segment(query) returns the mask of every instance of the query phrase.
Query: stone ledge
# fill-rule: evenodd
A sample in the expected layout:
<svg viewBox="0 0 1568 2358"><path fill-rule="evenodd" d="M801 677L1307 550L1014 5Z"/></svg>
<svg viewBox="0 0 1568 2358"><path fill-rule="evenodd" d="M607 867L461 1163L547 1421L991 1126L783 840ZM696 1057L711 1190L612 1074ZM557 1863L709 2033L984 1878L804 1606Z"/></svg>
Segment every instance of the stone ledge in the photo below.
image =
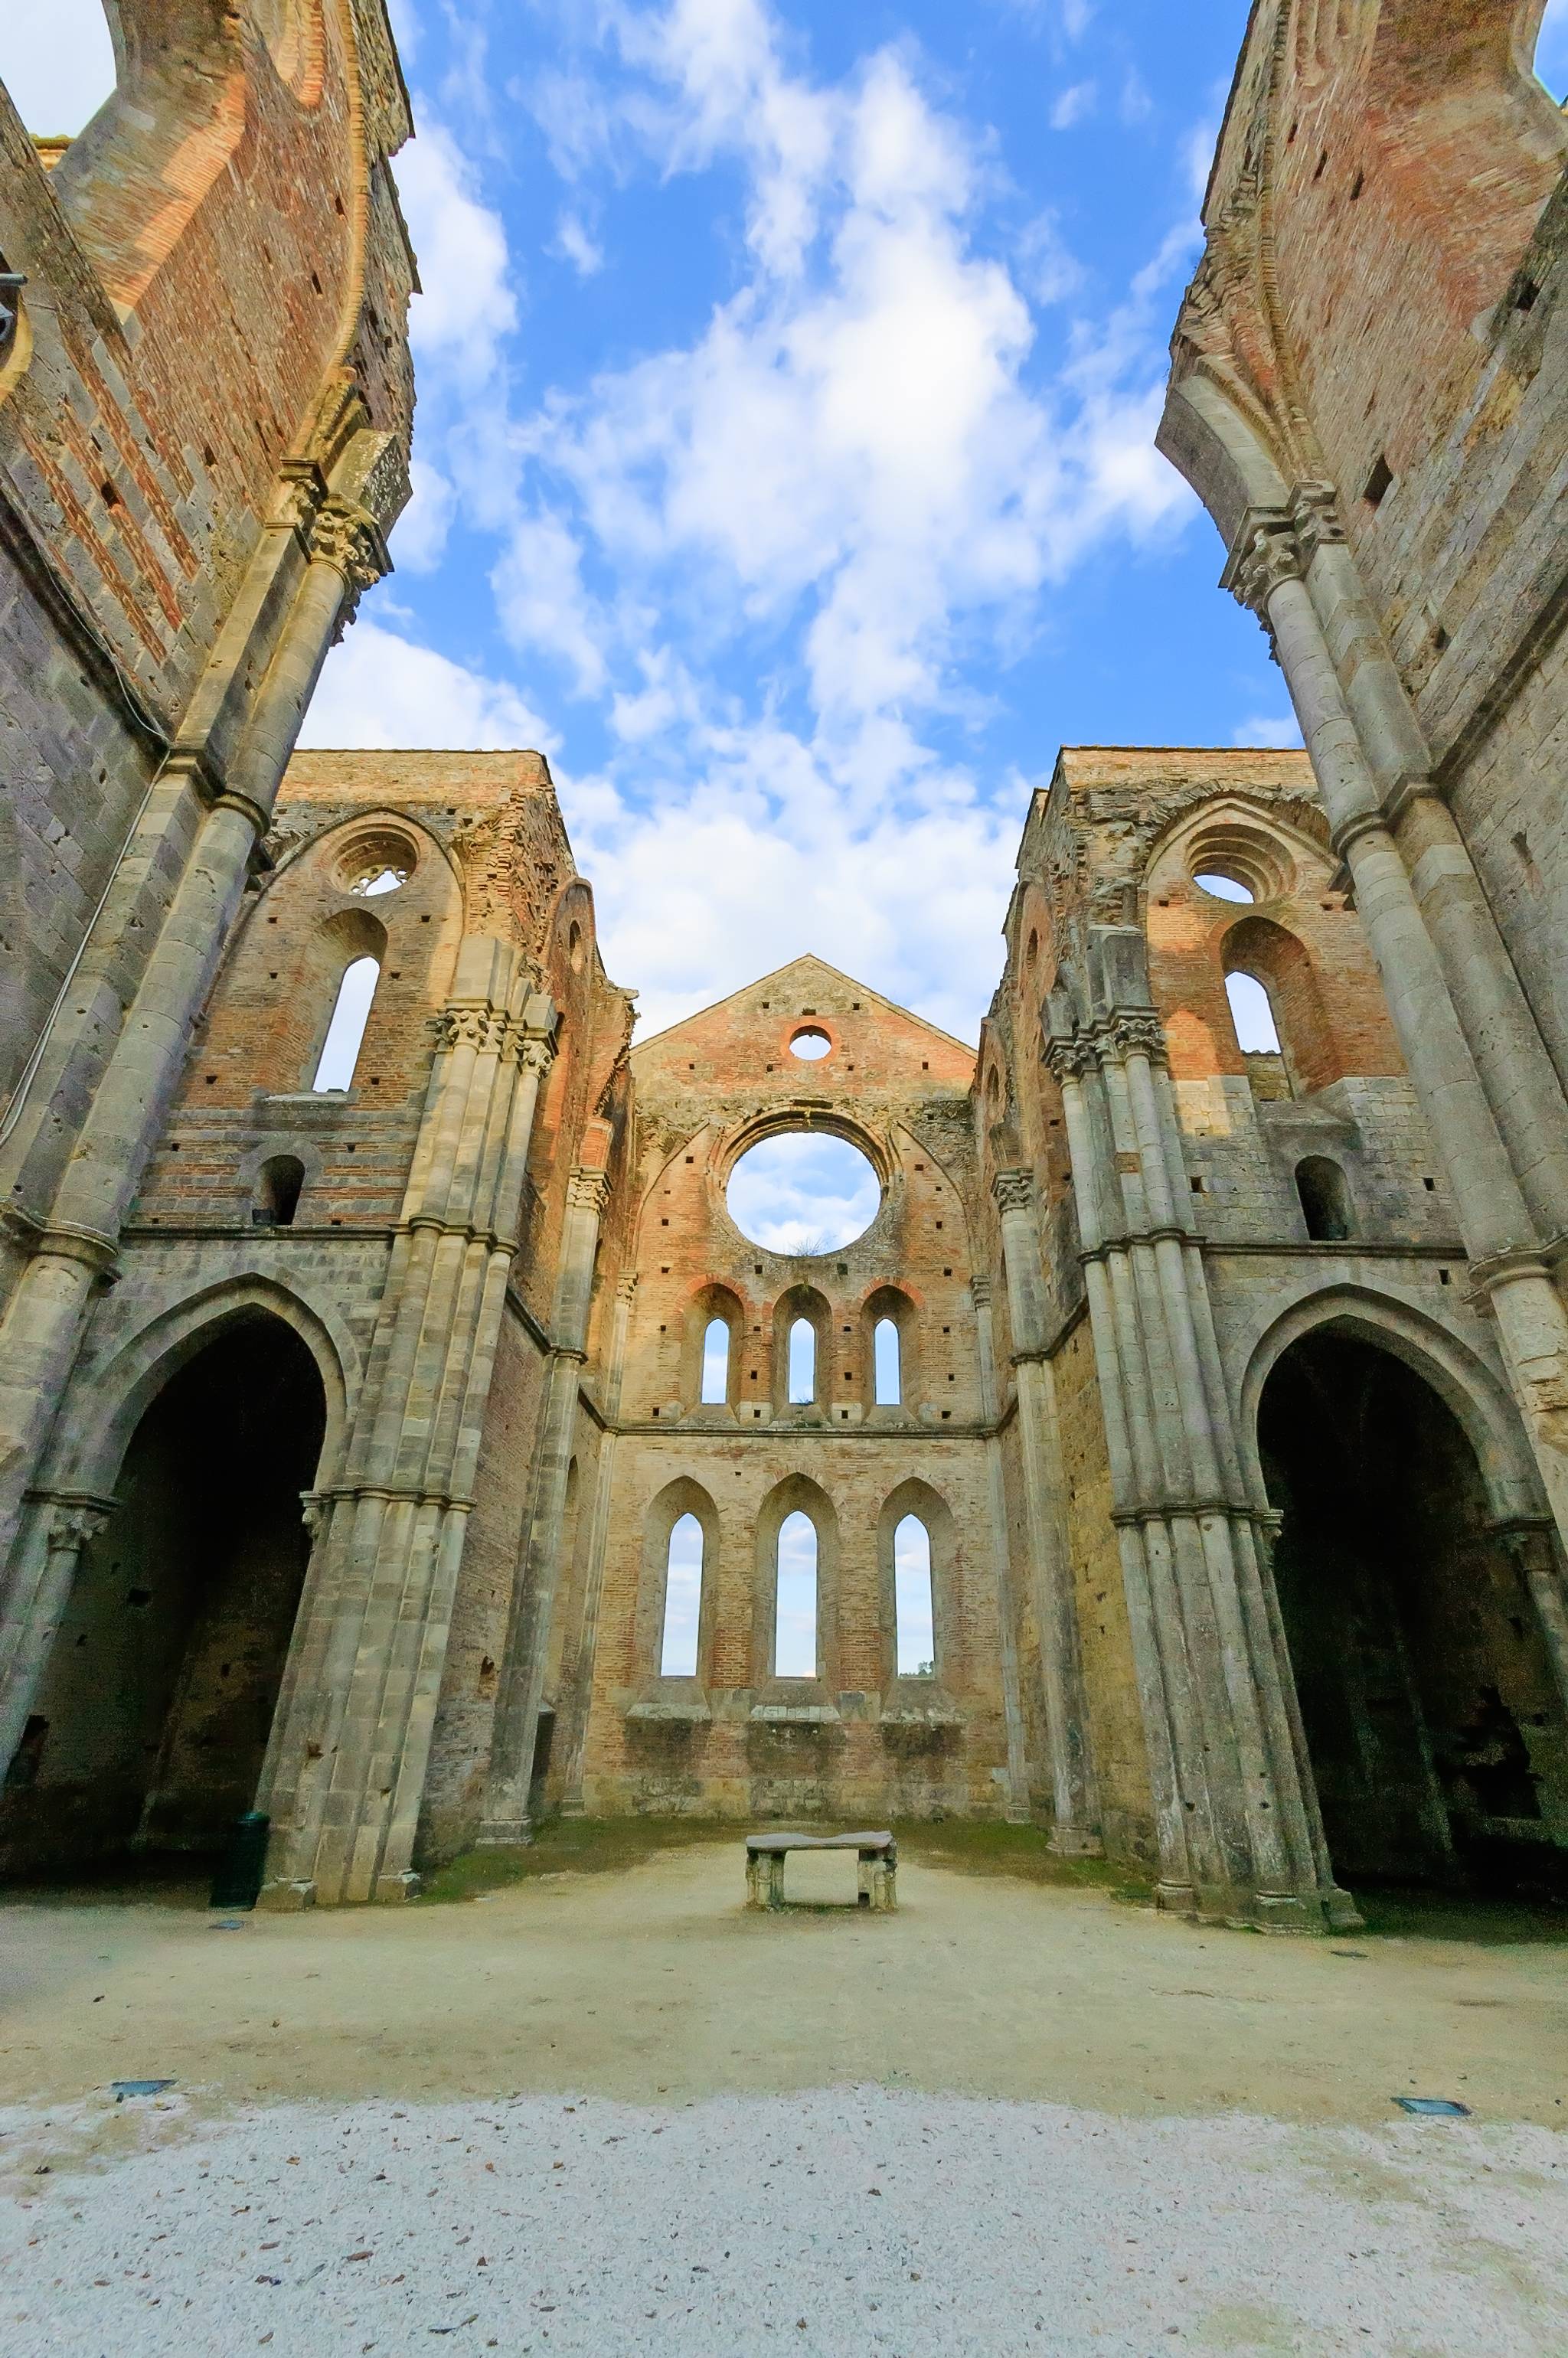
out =
<svg viewBox="0 0 1568 2358"><path fill-rule="evenodd" d="M710 1722L711 1713L707 1702L696 1700L673 1700L649 1699L632 1704L624 1714L629 1721L671 1724L698 1724Z"/></svg>
<svg viewBox="0 0 1568 2358"><path fill-rule="evenodd" d="M752 1706L748 1715L752 1722L771 1725L801 1725L838 1724L842 1714L831 1704L759 1704Z"/></svg>

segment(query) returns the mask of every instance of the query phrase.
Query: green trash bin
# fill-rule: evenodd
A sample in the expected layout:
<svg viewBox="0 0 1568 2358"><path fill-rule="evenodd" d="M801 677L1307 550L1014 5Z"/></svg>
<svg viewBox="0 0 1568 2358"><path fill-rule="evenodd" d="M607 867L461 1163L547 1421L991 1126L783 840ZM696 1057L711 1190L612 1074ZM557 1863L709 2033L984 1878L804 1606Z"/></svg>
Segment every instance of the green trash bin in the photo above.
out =
<svg viewBox="0 0 1568 2358"><path fill-rule="evenodd" d="M264 1877L270 1821L265 1814L254 1811L246 1812L234 1825L216 1872L211 1890L210 1905L215 1908L250 1909L255 1907Z"/></svg>

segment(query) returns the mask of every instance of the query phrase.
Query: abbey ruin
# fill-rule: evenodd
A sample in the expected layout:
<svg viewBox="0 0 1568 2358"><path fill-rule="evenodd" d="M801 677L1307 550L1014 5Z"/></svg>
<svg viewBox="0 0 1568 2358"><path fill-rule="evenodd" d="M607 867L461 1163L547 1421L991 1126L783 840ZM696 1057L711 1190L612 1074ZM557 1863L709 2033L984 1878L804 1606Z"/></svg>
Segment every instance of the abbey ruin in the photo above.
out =
<svg viewBox="0 0 1568 2358"><path fill-rule="evenodd" d="M1126 1861L1174 1912L1303 1932L1352 1925L1361 1883L1551 1887L1568 1866L1568 827L1563 825L1568 126L1526 65L1539 0L1257 0L1207 190L1206 254L1180 312L1161 443L1218 525L1226 586L1269 631L1307 752L1068 746L1025 817L998 984L976 1052L809 953L647 1040L599 956L594 914L539 753L294 752L302 712L408 493L410 254L388 166L410 124L382 0L120 3L121 91L78 141L40 150L0 98L0 752L5 787L0 1062L0 1866L19 1877L215 1848L252 1806L271 1822L264 1906L399 1900L431 1866L565 1813L849 1824L969 1814L1038 1825L1060 1853ZM803 1130L859 1147L879 1198L862 1234L825 1252L759 1246L730 1215L730 1176L758 1143ZM899 1634L898 1536L914 1525L929 1585L931 1653L911 1661ZM785 1527L810 1584L808 1659L782 1640ZM1265 997L1277 1047L1240 1044L1236 979ZM670 1642L677 1571L691 1628Z"/></svg>

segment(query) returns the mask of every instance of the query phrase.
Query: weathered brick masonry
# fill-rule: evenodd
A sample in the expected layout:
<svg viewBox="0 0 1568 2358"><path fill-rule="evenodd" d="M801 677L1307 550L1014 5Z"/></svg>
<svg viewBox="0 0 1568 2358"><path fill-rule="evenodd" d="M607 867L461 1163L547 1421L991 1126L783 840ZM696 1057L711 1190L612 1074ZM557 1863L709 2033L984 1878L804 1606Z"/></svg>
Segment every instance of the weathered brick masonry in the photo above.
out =
<svg viewBox="0 0 1568 2358"><path fill-rule="evenodd" d="M1561 787L1568 729L1563 652L1567 553L1568 124L1527 63L1541 11L1534 0L1260 0L1252 13L1205 204L1207 246L1177 323L1161 445L1197 488L1228 546L1225 583L1264 621L1299 714L1334 846L1346 865L1414 1087L1432 1121L1474 1281L1487 1297L1559 1535L1568 1525L1568 1315L1562 1294L1568 1218L1568 1028L1562 955L1568 883Z"/></svg>
<svg viewBox="0 0 1568 2358"><path fill-rule="evenodd" d="M1568 1826L1563 1237L1568 1233L1561 917L1561 120L1518 64L1530 7L1381 0L1256 6L1207 200L1209 248L1179 322L1163 439L1222 524L1229 583L1267 619L1309 752L1068 748L1030 810L979 1053L808 955L633 1049L633 995L608 979L544 759L531 752L289 752L325 647L378 568L405 485L408 262L385 160L406 127L395 58L373 0L230 16L127 5L126 83L49 175L1 102L0 252L30 280L0 379L0 655L12 862L0 1390L0 1860L29 1874L216 1844L246 1801L271 1818L267 1905L402 1898L424 1867L560 1811L826 1820L1000 1814L1148 1869L1168 1908L1287 1931L1348 1925L1361 1879L1533 1888L1562 1880ZM861 1147L881 1206L852 1244L786 1255L751 1243L728 1210L734 1165L758 1141L804 1129ZM777 1667L781 1531L799 1512L816 1535L816 1670ZM912 1517L930 1544L932 1660L899 1669L896 1532ZM702 1539L692 1667L665 1668L674 1536L687 1517ZM790 1327L814 1338L812 1398L790 1400ZM874 1375L881 1321L898 1337L896 1398Z"/></svg>

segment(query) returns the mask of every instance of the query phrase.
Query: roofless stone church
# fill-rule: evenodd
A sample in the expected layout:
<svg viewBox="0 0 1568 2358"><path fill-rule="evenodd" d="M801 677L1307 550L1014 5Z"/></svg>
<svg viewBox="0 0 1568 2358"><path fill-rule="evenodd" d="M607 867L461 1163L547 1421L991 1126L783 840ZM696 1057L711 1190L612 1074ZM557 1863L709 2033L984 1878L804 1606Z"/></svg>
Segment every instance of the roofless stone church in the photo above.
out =
<svg viewBox="0 0 1568 2358"><path fill-rule="evenodd" d="M407 494L409 255L388 167L409 122L380 0L210 9L121 0L121 90L77 142L34 145L0 92L0 754L6 782L0 1154L0 1861L16 1877L214 1850L247 1808L270 1819L266 1905L400 1899L427 1866L564 1812L849 1823L963 1814L1037 1823L1058 1850L1141 1866L1171 1909L1301 1931L1353 1922L1357 1885L1393 1880L1510 1889L1560 1881L1568 1843L1567 1001L1563 994L1563 120L1520 61L1538 5L1258 0L1206 200L1208 247L1179 319L1162 442L1220 525L1227 581L1266 624L1309 751L1067 748L1025 818L998 985L976 1052L809 954L636 1045L632 993L608 979L545 762L537 753L294 753L302 710ZM733 1212L736 1166L790 1131L858 1147L874 1183L859 1235L759 1243ZM1270 1045L1237 1027L1249 989Z"/></svg>

